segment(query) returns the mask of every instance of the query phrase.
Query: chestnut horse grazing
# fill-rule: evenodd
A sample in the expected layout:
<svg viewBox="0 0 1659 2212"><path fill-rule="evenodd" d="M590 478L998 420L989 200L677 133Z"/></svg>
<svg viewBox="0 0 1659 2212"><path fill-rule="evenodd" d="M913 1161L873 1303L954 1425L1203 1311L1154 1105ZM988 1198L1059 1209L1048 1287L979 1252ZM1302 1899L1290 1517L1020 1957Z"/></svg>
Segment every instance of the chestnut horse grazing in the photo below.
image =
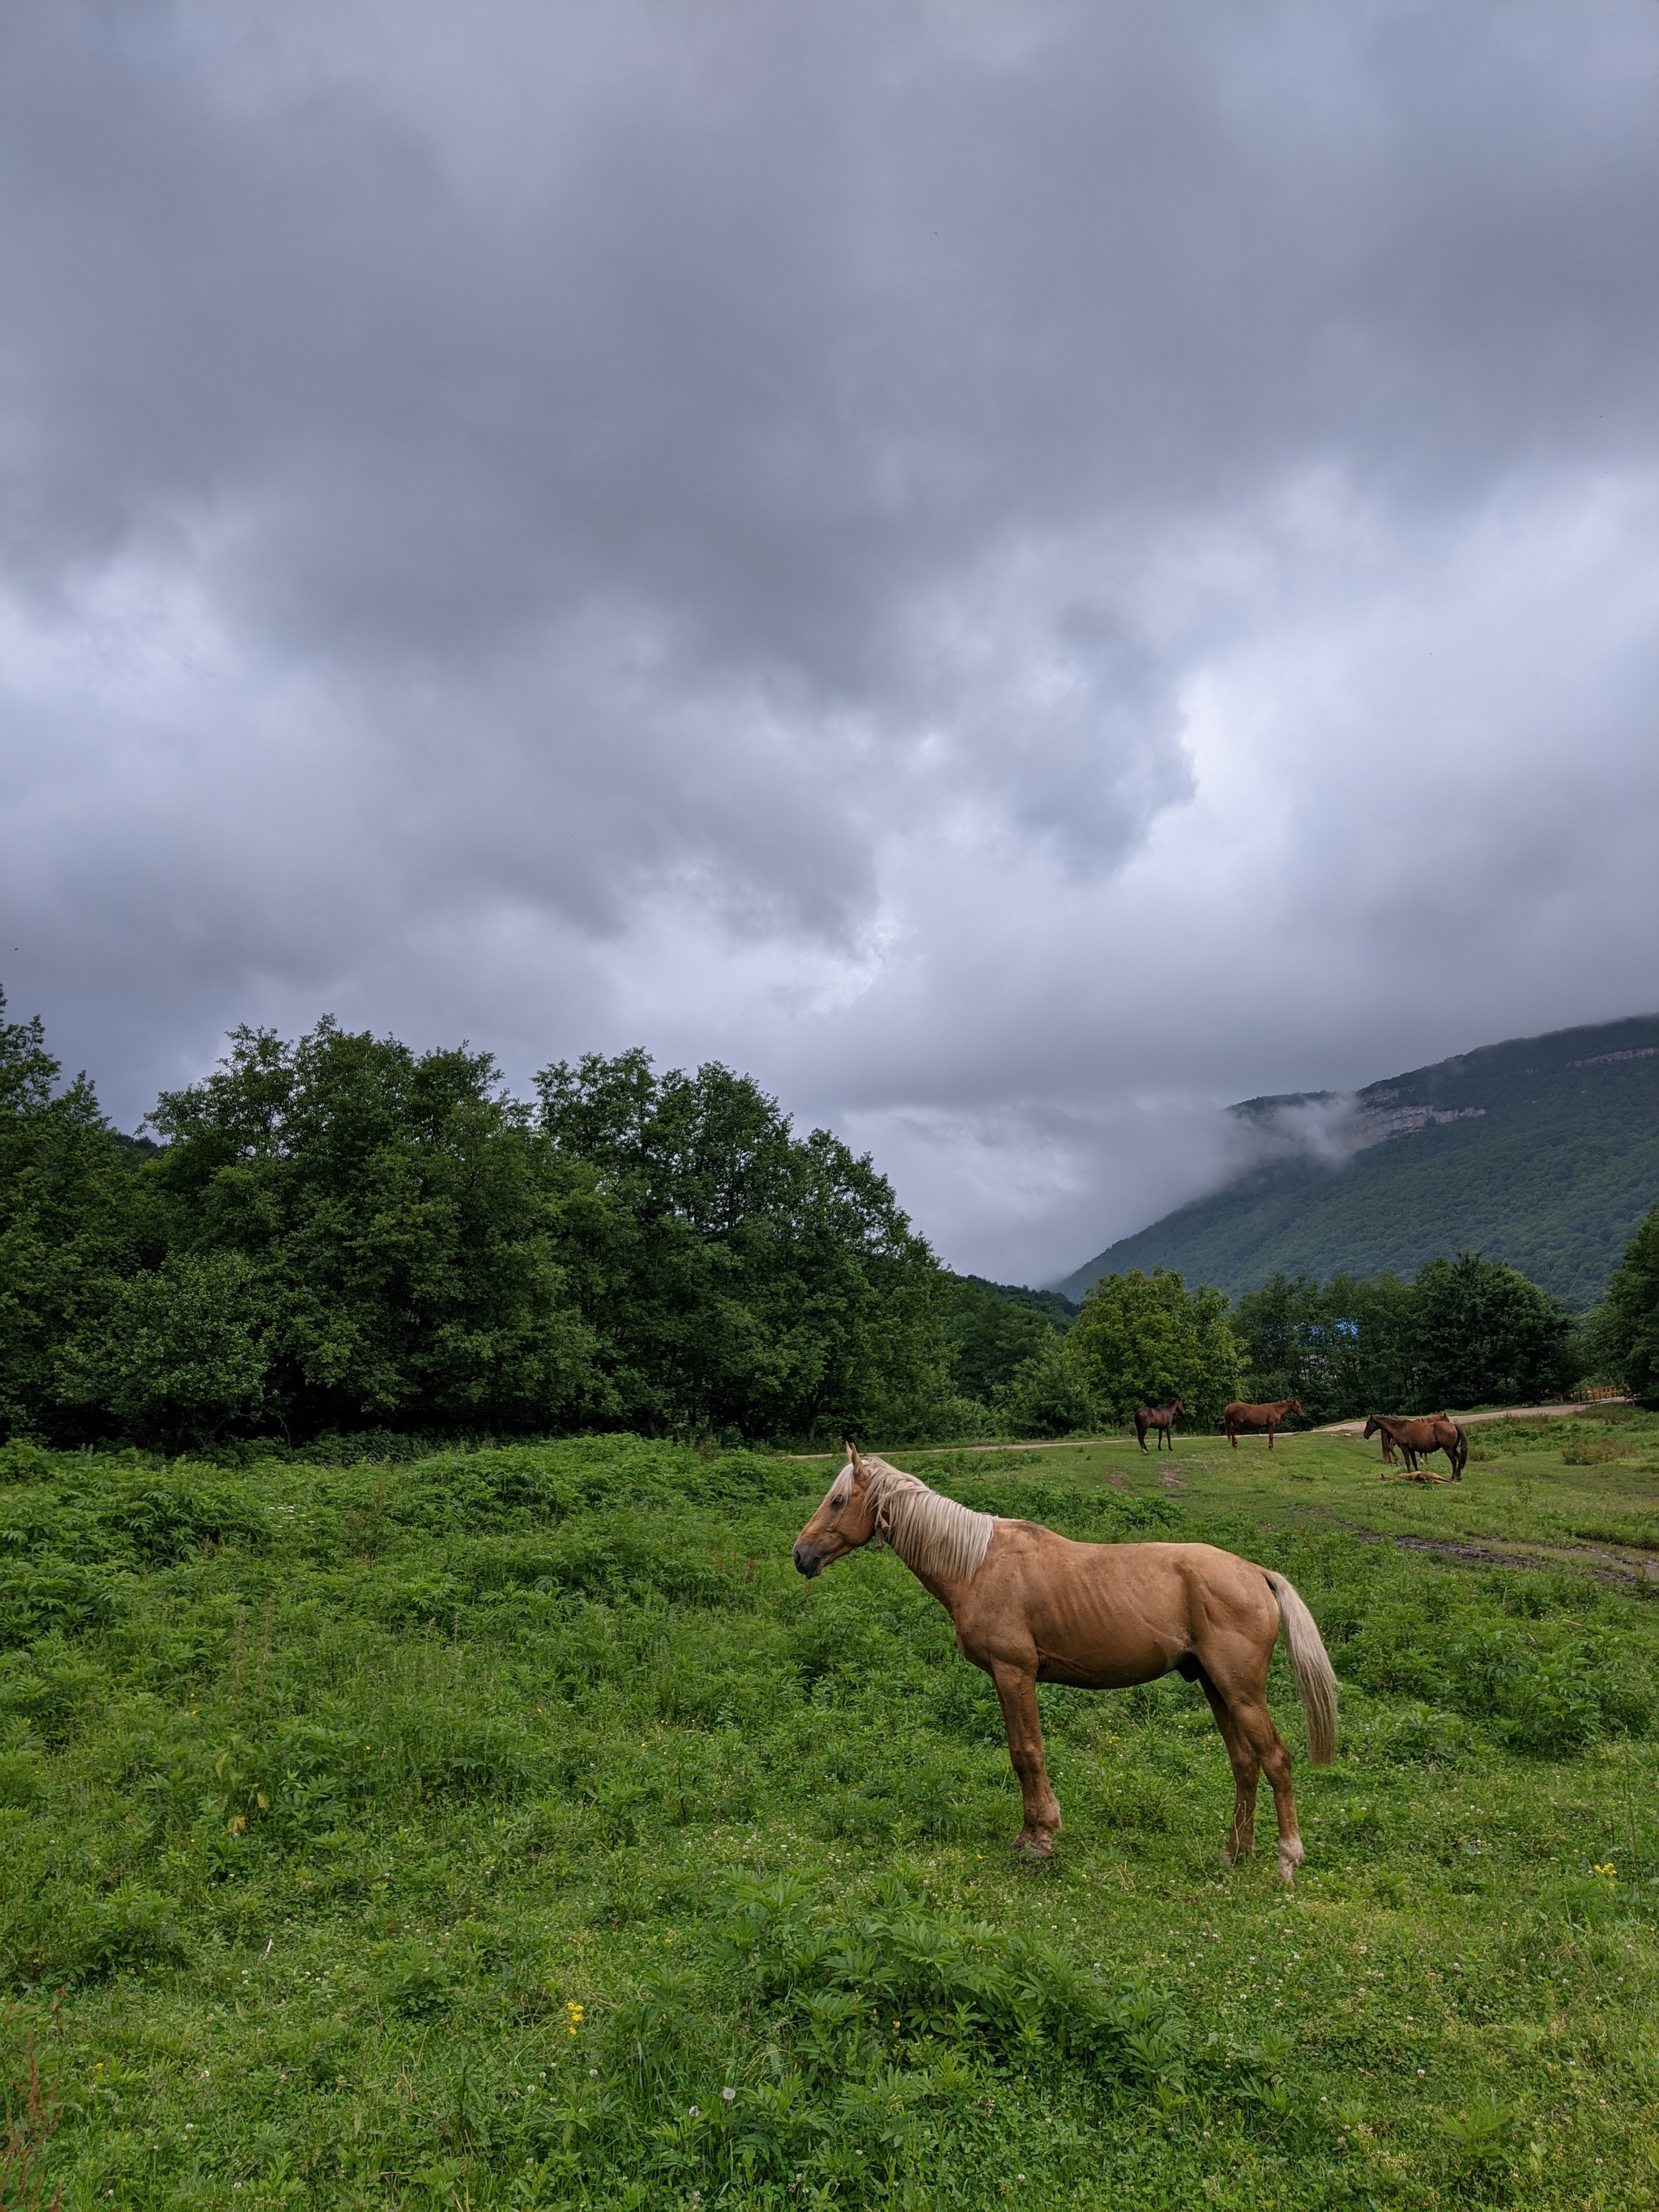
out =
<svg viewBox="0 0 1659 2212"><path fill-rule="evenodd" d="M1369 1415L1364 1433L1365 1438L1381 1434L1384 1460L1391 1460L1390 1445L1400 1450L1409 1474L1417 1479L1443 1480L1419 1470L1418 1458L1443 1449L1450 1469L1449 1480L1461 1480L1468 1450L1467 1435L1461 1426L1444 1414L1418 1419L1374 1414Z"/></svg>
<svg viewBox="0 0 1659 2212"><path fill-rule="evenodd" d="M1137 1408L1133 1419L1139 1447L1146 1453L1145 1436L1150 1428L1158 1431L1154 1449L1166 1443L1173 1453L1172 1428L1175 1418L1185 1413L1184 1402L1176 1396L1166 1404Z"/></svg>
<svg viewBox="0 0 1659 2212"><path fill-rule="evenodd" d="M1304 1415L1299 1401L1293 1400L1255 1404L1235 1401L1225 1407L1224 1415L1224 1432L1232 1449L1237 1449L1237 1431L1266 1430L1270 1451L1273 1448L1275 1430L1289 1414Z"/></svg>
<svg viewBox="0 0 1659 2212"><path fill-rule="evenodd" d="M795 1566L808 1578L867 1542L886 1543L953 1618L958 1650L993 1679L1023 1800L1024 1823L1015 1847L1038 1859L1050 1857L1061 1814L1048 1779L1035 1686L1045 1680L1086 1688L1127 1687L1175 1672L1200 1684L1215 1717L1236 1779L1236 1803L1225 1854L1230 1862L1253 1851L1258 1774L1265 1769L1276 1801L1279 1875L1288 1884L1304 1856L1292 1800L1291 1758L1269 1716L1266 1690L1273 1643L1282 1632L1306 1720L1310 1758L1328 1764L1336 1747L1336 1681L1314 1620L1288 1580L1229 1553L1203 1543L1092 1543L1072 1541L1037 1524L980 1513L935 1493L918 1479L848 1445L848 1460L793 1547Z"/></svg>

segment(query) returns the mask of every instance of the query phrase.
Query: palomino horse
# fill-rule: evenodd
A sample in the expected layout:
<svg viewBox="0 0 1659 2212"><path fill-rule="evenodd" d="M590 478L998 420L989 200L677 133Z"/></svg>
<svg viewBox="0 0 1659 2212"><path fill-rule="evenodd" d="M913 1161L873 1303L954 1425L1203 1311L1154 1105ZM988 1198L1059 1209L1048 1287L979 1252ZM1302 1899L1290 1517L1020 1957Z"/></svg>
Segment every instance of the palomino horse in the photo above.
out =
<svg viewBox="0 0 1659 2212"><path fill-rule="evenodd" d="M1150 1428L1158 1431L1154 1449L1165 1443L1173 1453L1172 1430L1174 1419L1186 1411L1182 1400L1177 1397L1164 1404L1157 1406L1144 1406L1137 1408L1133 1419L1139 1447L1144 1453L1146 1449L1145 1437Z"/></svg>
<svg viewBox="0 0 1659 2212"><path fill-rule="evenodd" d="M1024 1823L1016 1846L1036 1859L1050 1857L1061 1814L1048 1779L1035 1686L1042 1680L1093 1689L1146 1684L1173 1670L1201 1686L1225 1745L1236 1782L1236 1802L1226 1853L1230 1862L1253 1850L1258 1773L1265 1769L1276 1801L1279 1875L1288 1884L1304 1856L1295 1814L1290 1755L1274 1727L1266 1699L1270 1658L1281 1632L1306 1717L1309 1755L1316 1765L1331 1760L1336 1742L1336 1682L1314 1619L1287 1579L1231 1553L1202 1543L1102 1544L1072 1541L1037 1524L980 1513L936 1493L915 1477L848 1445L848 1459L793 1545L793 1564L808 1578L864 1544L885 1542L952 1617L958 1650L993 1679L1023 1800Z"/></svg>
<svg viewBox="0 0 1659 2212"><path fill-rule="evenodd" d="M1304 1416L1299 1401L1292 1400L1267 1403L1248 1403L1236 1401L1226 1407L1224 1413L1224 1432L1232 1449L1237 1449L1237 1431L1266 1430L1269 1450L1273 1449L1275 1429L1291 1414Z"/></svg>
<svg viewBox="0 0 1659 2212"><path fill-rule="evenodd" d="M1391 1460L1390 1444L1401 1453L1408 1474L1414 1479L1440 1480L1419 1468L1418 1457L1443 1449L1449 1463L1451 1480L1461 1480L1468 1450L1467 1436L1461 1426L1443 1414L1418 1419L1370 1414L1364 1432L1365 1439L1380 1433L1385 1461Z"/></svg>

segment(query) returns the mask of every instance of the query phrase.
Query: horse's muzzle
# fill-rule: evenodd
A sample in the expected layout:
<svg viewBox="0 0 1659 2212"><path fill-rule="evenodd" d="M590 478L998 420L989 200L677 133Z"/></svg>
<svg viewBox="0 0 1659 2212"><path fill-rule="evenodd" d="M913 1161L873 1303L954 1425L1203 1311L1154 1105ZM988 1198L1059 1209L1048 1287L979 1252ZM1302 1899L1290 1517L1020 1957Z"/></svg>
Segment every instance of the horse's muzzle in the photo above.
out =
<svg viewBox="0 0 1659 2212"><path fill-rule="evenodd" d="M823 1553L815 1547L798 1540L793 1548L792 1557L798 1571L807 1578L814 1578L821 1573L824 1563Z"/></svg>

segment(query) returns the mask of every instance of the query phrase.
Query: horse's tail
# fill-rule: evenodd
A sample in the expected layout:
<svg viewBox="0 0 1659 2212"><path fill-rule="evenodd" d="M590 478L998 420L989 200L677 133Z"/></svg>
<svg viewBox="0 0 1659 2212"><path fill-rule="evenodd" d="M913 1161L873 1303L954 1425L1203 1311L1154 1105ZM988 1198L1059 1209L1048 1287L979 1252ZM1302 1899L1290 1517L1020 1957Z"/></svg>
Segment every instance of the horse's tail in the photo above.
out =
<svg viewBox="0 0 1659 2212"><path fill-rule="evenodd" d="M1273 1571L1263 1570L1279 1605L1281 1627L1306 1723L1309 1756L1314 1765L1329 1764L1334 1757L1337 1738L1337 1682L1314 1617L1287 1579Z"/></svg>

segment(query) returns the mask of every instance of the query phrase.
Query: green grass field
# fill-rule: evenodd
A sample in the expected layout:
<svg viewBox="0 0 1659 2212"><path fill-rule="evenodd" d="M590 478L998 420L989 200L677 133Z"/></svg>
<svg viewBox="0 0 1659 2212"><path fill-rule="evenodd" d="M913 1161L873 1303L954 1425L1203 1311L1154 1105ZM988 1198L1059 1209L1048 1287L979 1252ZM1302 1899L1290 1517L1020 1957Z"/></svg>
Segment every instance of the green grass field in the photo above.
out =
<svg viewBox="0 0 1659 2212"><path fill-rule="evenodd" d="M1619 1411L1603 1420L1493 1425L1460 1486L1381 1484L1374 1443L1309 1435L1241 1448L1188 1437L1160 1464L1121 1440L1045 1450L893 1454L966 1500L1100 1539L1188 1535L1225 1543L1288 1572L1316 1611L1343 1684L1343 1748L1334 1767L1297 1772L1308 1863L1292 1894L1275 1885L1266 1807L1261 1861L1222 1870L1231 1778L1200 1693L1176 1680L1115 1697L1044 1690L1051 1769L1066 1820L1052 1870L1013 1863L1018 1806L989 1684L955 1656L948 1620L890 1555L860 1554L807 1586L787 1553L831 1467L609 1439L452 1455L402 1468L213 1466L0 1451L0 2027L16 2112L31 2041L55 2124L35 2173L70 2206L532 2206L1650 2207L1659 2191L1656 1768L1659 1419ZM1274 1707L1294 1750L1302 1731L1281 1659Z"/></svg>

